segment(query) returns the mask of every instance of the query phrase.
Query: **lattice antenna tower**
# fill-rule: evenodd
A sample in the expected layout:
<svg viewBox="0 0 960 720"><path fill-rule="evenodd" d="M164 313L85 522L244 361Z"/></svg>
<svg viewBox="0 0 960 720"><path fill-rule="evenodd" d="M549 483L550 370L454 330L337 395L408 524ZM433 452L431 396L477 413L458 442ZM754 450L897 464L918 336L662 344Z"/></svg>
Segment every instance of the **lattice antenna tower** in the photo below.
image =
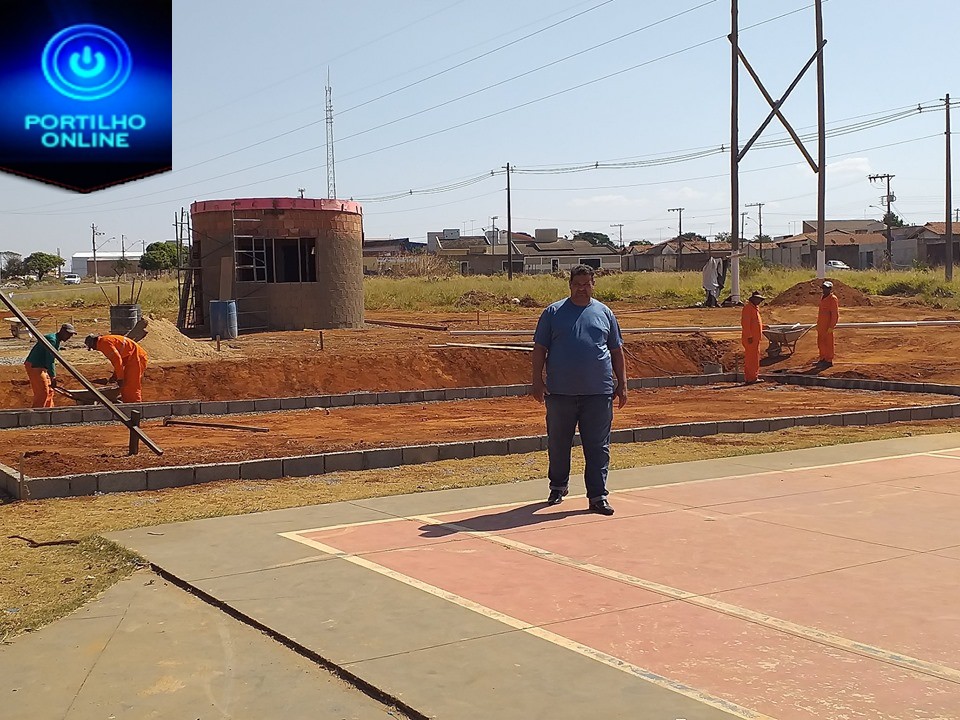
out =
<svg viewBox="0 0 960 720"><path fill-rule="evenodd" d="M335 168L334 149L333 118L332 89L330 82L330 72L328 67L328 75L325 90L326 145L327 155L327 195L331 200L336 198Z"/></svg>

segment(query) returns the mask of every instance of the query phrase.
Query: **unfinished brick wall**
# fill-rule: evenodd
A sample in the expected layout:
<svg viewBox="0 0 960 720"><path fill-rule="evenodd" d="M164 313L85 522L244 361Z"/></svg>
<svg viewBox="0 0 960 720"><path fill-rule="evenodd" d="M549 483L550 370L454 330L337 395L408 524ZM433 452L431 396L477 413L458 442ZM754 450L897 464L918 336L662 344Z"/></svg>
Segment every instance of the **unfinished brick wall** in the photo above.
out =
<svg viewBox="0 0 960 720"><path fill-rule="evenodd" d="M297 198L262 198L250 199L202 201L190 206L196 257L200 258L203 275L203 303L218 299L237 299L239 329L291 330L359 327L363 323L362 210L357 203L337 200ZM315 243L316 282L250 282L236 280L234 262L234 235L270 240L303 238ZM230 275L221 283L222 258L229 258ZM222 288L228 288L231 298L221 297Z"/></svg>

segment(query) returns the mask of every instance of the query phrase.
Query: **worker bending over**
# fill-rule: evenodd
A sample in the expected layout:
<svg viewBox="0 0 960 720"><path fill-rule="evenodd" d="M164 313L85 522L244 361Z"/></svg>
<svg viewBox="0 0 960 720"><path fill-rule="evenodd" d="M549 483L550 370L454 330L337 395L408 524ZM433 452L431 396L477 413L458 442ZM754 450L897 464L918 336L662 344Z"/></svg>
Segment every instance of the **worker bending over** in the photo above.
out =
<svg viewBox="0 0 960 720"><path fill-rule="evenodd" d="M56 387L55 356L42 342L38 341L31 350L25 360L24 365L33 393L32 407L37 408L54 407L54 392L52 388ZM46 340L55 348L59 349L62 342L68 340L76 334L76 330L72 324L67 323L62 325L58 332L45 335Z"/></svg>
<svg viewBox="0 0 960 720"><path fill-rule="evenodd" d="M763 327L759 311L759 304L766 298L755 290L750 297L748 302L744 304L741 314L741 341L745 352L744 367L745 382L749 384L758 382L759 378L760 356L760 348Z"/></svg>
<svg viewBox="0 0 960 720"><path fill-rule="evenodd" d="M837 296L833 294L833 283L827 279L821 285L822 295L819 305L817 321L817 337L819 353L819 360L817 364L822 367L832 367L835 352L834 337L834 331L839 319L839 304Z"/></svg>
<svg viewBox="0 0 960 720"><path fill-rule="evenodd" d="M111 363L114 369L114 374L111 380L116 380L121 389L121 402L140 402L142 398L142 378L147 365L147 355L143 348L131 339L118 335L100 335L90 334L85 339L85 344L89 350L97 350L103 353Z"/></svg>

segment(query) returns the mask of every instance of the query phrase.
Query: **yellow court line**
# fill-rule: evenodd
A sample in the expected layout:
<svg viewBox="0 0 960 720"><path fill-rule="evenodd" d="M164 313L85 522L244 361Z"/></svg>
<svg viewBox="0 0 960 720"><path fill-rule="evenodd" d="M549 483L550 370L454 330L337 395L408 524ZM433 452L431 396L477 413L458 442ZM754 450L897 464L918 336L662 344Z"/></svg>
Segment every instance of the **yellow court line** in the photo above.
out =
<svg viewBox="0 0 960 720"><path fill-rule="evenodd" d="M547 641L613 668L732 715L743 720L776 720L769 716L715 696L598 650L533 625L374 562L367 558L348 554L329 546L292 533L280 533L285 537L343 559L354 564L410 586L523 632Z"/></svg>

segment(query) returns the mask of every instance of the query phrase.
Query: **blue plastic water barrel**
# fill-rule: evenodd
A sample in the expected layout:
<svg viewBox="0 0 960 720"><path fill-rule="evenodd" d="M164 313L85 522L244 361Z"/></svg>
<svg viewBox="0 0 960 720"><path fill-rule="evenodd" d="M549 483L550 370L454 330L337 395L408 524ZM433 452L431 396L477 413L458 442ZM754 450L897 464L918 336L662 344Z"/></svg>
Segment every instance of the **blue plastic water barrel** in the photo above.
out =
<svg viewBox="0 0 960 720"><path fill-rule="evenodd" d="M223 340L234 339L238 337L238 329L237 308L235 300L210 300L209 324L212 339L219 337Z"/></svg>

